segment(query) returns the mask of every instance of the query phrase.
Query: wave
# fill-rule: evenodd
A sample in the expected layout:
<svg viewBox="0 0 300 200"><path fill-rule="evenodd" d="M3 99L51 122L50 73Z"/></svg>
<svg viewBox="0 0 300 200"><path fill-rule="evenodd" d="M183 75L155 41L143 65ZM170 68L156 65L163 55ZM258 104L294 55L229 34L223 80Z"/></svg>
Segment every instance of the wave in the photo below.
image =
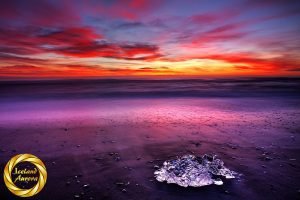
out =
<svg viewBox="0 0 300 200"><path fill-rule="evenodd" d="M279 78L246 78L224 79L182 79L160 80L139 80L117 79L108 79L88 80L84 79L64 80L33 80L11 81L0 81L0 99L14 98L15 99L29 99L52 98L56 99L81 98L115 98L156 97L156 98L163 97L262 97L271 96L284 97L299 96L300 78Z"/></svg>

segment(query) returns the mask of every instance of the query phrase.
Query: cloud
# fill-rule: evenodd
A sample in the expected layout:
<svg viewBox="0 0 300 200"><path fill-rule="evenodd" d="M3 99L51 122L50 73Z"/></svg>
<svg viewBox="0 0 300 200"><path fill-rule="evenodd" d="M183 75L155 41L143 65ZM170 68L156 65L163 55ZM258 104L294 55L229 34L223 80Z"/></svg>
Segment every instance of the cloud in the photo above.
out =
<svg viewBox="0 0 300 200"><path fill-rule="evenodd" d="M42 67L31 65L14 65L12 66L0 67L0 77L37 77L47 75L52 76L56 74L57 72L56 70L49 68Z"/></svg>
<svg viewBox="0 0 300 200"><path fill-rule="evenodd" d="M148 44L134 43L123 44L102 42L92 42L90 43L78 44L74 45L70 45L66 47L51 48L50 52L55 52L55 53L69 56L80 57L102 57L119 59L132 60L151 60L163 56L159 53L159 49L157 46Z"/></svg>
<svg viewBox="0 0 300 200"><path fill-rule="evenodd" d="M190 16L180 27L182 27L178 33L175 41L178 43L182 43L183 46L199 47L203 45L221 42L234 42L244 38L250 35L252 37L257 37L253 30L258 27L262 28L258 25L263 24L265 27L268 21L281 20L288 17L295 16L300 16L300 4L295 1L291 1L287 4L286 1L271 1L266 0L262 1L251 1L244 3L238 2L235 9L229 6L214 11L202 13ZM257 15L253 15L253 12L256 12L258 8L262 9ZM247 17L247 14L252 14L251 18ZM261 38L256 38L257 40L261 40ZM281 27L280 23L277 27Z"/></svg>
<svg viewBox="0 0 300 200"><path fill-rule="evenodd" d="M194 34L190 34L190 38L188 41L187 46L192 46L190 47L197 46L195 47L211 43L215 43L221 41L226 41L226 42L239 40L240 39L246 37L249 33L242 30L238 24L229 24L225 25L219 26L204 32Z"/></svg>
<svg viewBox="0 0 300 200"><path fill-rule="evenodd" d="M39 42L38 42L36 37L32 34L39 30L37 29L39 28L28 27L20 29L16 28L8 27L1 27L0 30L0 53L11 53L23 55L30 54L42 53L42 51L36 46L40 44Z"/></svg>
<svg viewBox="0 0 300 200"><path fill-rule="evenodd" d="M47 53L49 49L47 48L52 46L56 48L59 47L66 47L72 45L80 45L93 42L94 40L102 38L102 35L96 33L92 28L88 27L78 27L58 28L52 29L48 28L26 27L19 30L18 28L6 27L8 28L0 28L0 53L10 53L24 55L29 55L41 53Z"/></svg>
<svg viewBox="0 0 300 200"><path fill-rule="evenodd" d="M103 57L130 60L152 60L162 56L159 52L159 47L155 45L142 43L110 43L103 40L104 36L95 32L91 27L67 27L69 28L43 29L38 29L30 28L19 31L15 29L0 29L0 38L3 42L0 46L0 53L9 53L19 55L32 55L40 53L54 53L67 56L76 57ZM20 56L16 59L20 60Z"/></svg>
<svg viewBox="0 0 300 200"><path fill-rule="evenodd" d="M90 43L97 39L101 39L104 37L103 36L95 32L92 28L88 27L67 27L69 28L65 28L58 30L50 31L37 35L37 40L40 40L40 43L44 44L59 45L72 45Z"/></svg>
<svg viewBox="0 0 300 200"><path fill-rule="evenodd" d="M289 58L282 57L270 58L259 58L258 55L250 54L251 53L245 54L241 54L235 53L237 54L233 54L211 55L207 55L203 57L202 58L202 59L206 59L219 60L229 63L235 66L236 69L245 70L266 71L277 71L275 70L284 71L290 71L290 69L294 69L300 66L299 62L296 61Z"/></svg>
<svg viewBox="0 0 300 200"><path fill-rule="evenodd" d="M0 1L0 52L1 66L9 66L13 68L3 68L14 73L18 70L36 71L42 74L46 74L46 68L48 74L63 74L60 69L71 74L107 74L118 73L123 74L158 73L162 72L171 73L172 65L177 66L173 68L184 74L198 73L203 67L220 70L220 74L227 70L227 65L233 71L240 71L244 73L255 71L262 74L273 71L284 71L297 74L299 67L299 31L298 20L300 4L296 1L277 0L279 1L259 0L235 2L234 6L226 2L215 3L192 1L187 4L181 1L133 0L94 1L76 0L75 2L67 0L56 0L46 1L34 0L27 2L20 0ZM87 65L95 62L99 62L108 68ZM158 65L170 66L170 70L158 67ZM79 63L83 65L68 65L71 63ZM184 66L180 61L186 61ZM92 19L101 19L101 21L96 21ZM221 64L225 64L222 69Z"/></svg>
<svg viewBox="0 0 300 200"><path fill-rule="evenodd" d="M81 65L58 65L50 67L43 67L35 65L11 65L13 66L0 67L0 77L54 77L65 77L69 76L74 77L82 75L91 76L94 74L99 76L105 72L105 70L100 67L89 66Z"/></svg>
<svg viewBox="0 0 300 200"><path fill-rule="evenodd" d="M134 21L136 22L124 22L116 26L116 28L123 29L131 29L145 27L146 25L141 22L140 22Z"/></svg>
<svg viewBox="0 0 300 200"><path fill-rule="evenodd" d="M4 53L0 53L0 60L5 63L10 62L19 63L36 64L41 64L49 62L49 60L45 59L31 58L18 56Z"/></svg>
<svg viewBox="0 0 300 200"><path fill-rule="evenodd" d="M78 13L73 4L66 0L56 1L46 1L34 0L25 2L21 0L12 0L10 1L0 1L0 22L5 23L11 20L15 20L23 23L29 25L29 24L34 25L43 25L41 26L50 25L62 25L66 24L70 25L75 23L78 23L81 19Z"/></svg>
<svg viewBox="0 0 300 200"><path fill-rule="evenodd" d="M0 67L0 77L4 77L9 78L9 77L18 78L25 78L23 77L32 78L49 78L47 77L55 78L78 77L90 77L111 76L116 76L139 75L148 75L170 73L176 73L170 69L162 68L147 68L135 69L124 67L114 68L110 68L104 67L97 65L98 66L90 65L63 65L54 65L51 67L43 67L35 65L15 65Z"/></svg>
<svg viewBox="0 0 300 200"><path fill-rule="evenodd" d="M294 72L292 71L296 72L300 72L300 67L296 67L294 68L289 69L286 71L291 71Z"/></svg>
<svg viewBox="0 0 300 200"><path fill-rule="evenodd" d="M226 8L221 11L220 10L216 11L203 13L190 16L188 19L188 22L191 23L199 25L206 25L214 23L218 23L223 22L230 19L238 17L243 11L239 9L235 9L231 7L230 8Z"/></svg>
<svg viewBox="0 0 300 200"><path fill-rule="evenodd" d="M190 47L199 47L220 42L234 42L244 38L248 36L251 32L247 28L251 25L255 23L248 20L244 20L240 21L235 19L234 16L239 16L239 12L233 12L235 13L225 14L219 13L207 14L195 15L189 18L180 25L181 28L165 34L171 37L175 37L171 41L176 44L179 44L179 46ZM224 15L224 17L221 16Z"/></svg>

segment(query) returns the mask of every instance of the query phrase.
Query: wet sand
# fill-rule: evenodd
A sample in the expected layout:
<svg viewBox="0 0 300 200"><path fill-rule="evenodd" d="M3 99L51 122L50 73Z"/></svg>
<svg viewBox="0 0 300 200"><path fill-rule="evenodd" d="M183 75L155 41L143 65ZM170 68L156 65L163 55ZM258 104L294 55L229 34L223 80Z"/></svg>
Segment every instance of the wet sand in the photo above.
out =
<svg viewBox="0 0 300 200"><path fill-rule="evenodd" d="M6 163L12 156L21 153L31 153L43 160L46 165L48 173L48 180L44 189L36 196L29 199L75 199L78 195L79 199L295 199L299 198L300 181L300 140L299 136L300 128L300 104L299 98L138 98L131 99L127 98L100 98L98 99L56 100L2 101L0 109L0 132L1 140L0 145L1 155L0 166L2 171ZM228 168L242 174L238 179L226 180L222 186L207 186L200 188L183 188L173 184L159 183L154 179L153 174L155 165L161 166L164 160L189 153L200 155L207 153L217 154L225 163ZM1 178L0 183L0 199L18 199L6 189Z"/></svg>

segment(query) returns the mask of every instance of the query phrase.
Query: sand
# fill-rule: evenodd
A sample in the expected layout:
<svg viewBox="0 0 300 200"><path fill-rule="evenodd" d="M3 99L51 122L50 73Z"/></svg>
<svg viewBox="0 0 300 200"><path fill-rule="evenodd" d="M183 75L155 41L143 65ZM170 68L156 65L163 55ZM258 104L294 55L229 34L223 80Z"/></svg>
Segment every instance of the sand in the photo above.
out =
<svg viewBox="0 0 300 200"><path fill-rule="evenodd" d="M48 180L44 189L36 196L30 199L54 200L65 199L197 199L294 199L299 198L300 181L300 140L299 136L300 126L300 99L286 98L127 98L97 98L99 99L39 100L17 101L2 101L0 108L0 166L2 171L8 160L16 154L29 153L36 155L45 163L48 173ZM213 185L200 188L183 188L176 185L157 182L154 177L155 165L161 166L164 160L189 153L200 155L210 153L218 155L225 163L227 167L241 174L237 179L225 180L222 186ZM0 199L19 199L8 191L1 178L0 183Z"/></svg>

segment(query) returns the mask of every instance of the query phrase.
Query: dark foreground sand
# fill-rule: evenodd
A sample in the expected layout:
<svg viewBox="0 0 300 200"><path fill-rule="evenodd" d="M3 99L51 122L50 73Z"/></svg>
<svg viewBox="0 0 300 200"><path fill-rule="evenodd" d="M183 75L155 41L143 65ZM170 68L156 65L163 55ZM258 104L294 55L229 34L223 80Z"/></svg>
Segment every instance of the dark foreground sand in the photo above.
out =
<svg viewBox="0 0 300 200"><path fill-rule="evenodd" d="M299 99L285 98L174 98L114 99L107 99L73 100L41 100L22 102L1 102L0 113L0 168L2 172L7 161L13 156L20 153L31 153L42 159L46 165L48 173L48 181L41 193L31 199L53 200L72 199L77 195L82 199L244 199L299 199L300 187L300 103ZM162 164L164 160L188 153L199 155L206 153L213 153L218 155L225 163L227 167L242 174L241 178L230 180L225 180L224 186L208 186L200 188L182 188L175 185L157 182L153 176L154 166ZM0 183L0 199L19 199L8 192L1 178ZM88 187L82 186L88 183Z"/></svg>

